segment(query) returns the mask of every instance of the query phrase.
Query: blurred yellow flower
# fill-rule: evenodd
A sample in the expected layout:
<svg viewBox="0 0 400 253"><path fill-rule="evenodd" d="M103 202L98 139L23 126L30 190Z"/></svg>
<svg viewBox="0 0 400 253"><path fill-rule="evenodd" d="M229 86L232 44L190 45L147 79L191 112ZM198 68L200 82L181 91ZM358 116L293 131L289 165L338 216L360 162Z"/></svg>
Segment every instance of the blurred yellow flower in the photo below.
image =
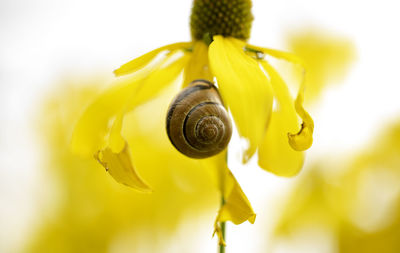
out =
<svg viewBox="0 0 400 253"><path fill-rule="evenodd" d="M125 64L115 71L116 76L123 76L121 83L114 86L98 97L87 109L77 123L72 139L72 147L75 152L88 155L94 155L116 181L144 192L152 192L147 177L140 177L136 168L142 168L141 173L151 166L158 157L148 150L144 153L142 143L126 141L128 136L139 138L156 138L149 135L142 137L135 130L135 125L145 126L141 119L128 128L127 123L129 115L138 110L145 104L160 95L164 90L172 87L176 90L186 86L195 79L215 80L225 106L232 115L240 136L247 140L248 145L243 155L243 162L247 162L258 150L259 165L266 170L278 175L287 177L296 175L301 169L303 162L303 151L311 147L314 125L312 119L302 106L304 93L304 83L300 86L296 100L292 98L285 83L278 73L264 58L265 54L294 63L302 67L302 61L292 54L251 45L246 42L249 37L252 18L250 0L219 1L195 0L192 11L191 20L192 41L172 44L156 49ZM247 220L254 223L255 215L247 198L227 166L226 159L226 150L217 156L201 161L191 160L208 171L215 174L224 200L217 217L216 230L221 239L218 223L230 220L237 225ZM170 147L163 156L179 157L184 160L189 159L178 153L170 143ZM162 107L149 111L145 117L154 117L167 114ZM158 163L156 168L164 171L164 163ZM155 137L166 140L165 135Z"/></svg>
<svg viewBox="0 0 400 253"><path fill-rule="evenodd" d="M288 241L305 240L309 239L307 251L318 251L320 244L315 242L315 234L325 235L326 241L321 238L321 242L331 242L331 244L324 244L324 249L336 250L340 252L399 252L400 246L398 239L400 235L400 123L396 123L367 148L361 152L348 164L343 165L339 162L333 162L327 163L328 159L316 166L309 173L305 174L294 190L288 201L282 216L276 229L276 242L283 241L283 245L289 245Z"/></svg>
<svg viewBox="0 0 400 253"><path fill-rule="evenodd" d="M350 66L356 58L355 47L351 41L343 36L341 36L316 28L304 28L291 33L287 36L288 49L291 51L302 59L307 70L307 78L306 82L307 90L307 101L312 101L319 97L328 84L337 83L341 82L344 78L348 71ZM298 81L304 77L296 73Z"/></svg>

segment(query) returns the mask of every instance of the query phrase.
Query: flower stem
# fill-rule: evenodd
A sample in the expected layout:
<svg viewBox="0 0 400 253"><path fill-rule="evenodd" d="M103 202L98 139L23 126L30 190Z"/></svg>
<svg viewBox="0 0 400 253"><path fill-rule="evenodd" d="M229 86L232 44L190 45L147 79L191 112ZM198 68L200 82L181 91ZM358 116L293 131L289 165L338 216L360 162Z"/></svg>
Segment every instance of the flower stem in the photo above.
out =
<svg viewBox="0 0 400 253"><path fill-rule="evenodd" d="M221 231L223 240L226 242L225 234L226 232L226 223L225 221L220 223ZM225 245L223 244L219 244L219 253L225 253ZM222 207L225 203L225 200L223 195L221 198L221 205Z"/></svg>
<svg viewBox="0 0 400 253"><path fill-rule="evenodd" d="M222 221L221 226L222 235L223 237L225 241L225 222L223 222ZM219 246L219 253L225 253L225 245L221 244Z"/></svg>

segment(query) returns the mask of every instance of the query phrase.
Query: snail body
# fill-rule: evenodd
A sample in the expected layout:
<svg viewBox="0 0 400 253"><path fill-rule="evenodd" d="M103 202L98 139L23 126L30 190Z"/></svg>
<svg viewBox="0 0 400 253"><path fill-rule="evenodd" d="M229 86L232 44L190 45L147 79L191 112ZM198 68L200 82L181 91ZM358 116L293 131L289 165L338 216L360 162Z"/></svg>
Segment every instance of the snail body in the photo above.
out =
<svg viewBox="0 0 400 253"><path fill-rule="evenodd" d="M204 80L195 80L187 87L180 92L174 99L169 107L167 115L166 124L167 135L175 148L183 154L192 158L206 158L217 154L226 148L230 140L232 133L232 125L228 113L224 107L220 96L217 89L211 82Z"/></svg>

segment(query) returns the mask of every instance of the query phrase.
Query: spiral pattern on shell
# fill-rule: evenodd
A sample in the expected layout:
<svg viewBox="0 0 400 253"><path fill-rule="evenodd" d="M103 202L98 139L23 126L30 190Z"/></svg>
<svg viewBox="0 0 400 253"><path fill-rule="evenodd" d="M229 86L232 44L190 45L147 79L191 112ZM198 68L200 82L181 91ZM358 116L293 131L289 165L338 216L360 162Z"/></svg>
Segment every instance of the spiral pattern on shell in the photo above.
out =
<svg viewBox="0 0 400 253"><path fill-rule="evenodd" d="M167 133L171 142L178 151L187 156L194 158L206 158L217 154L226 148L230 140L232 133L232 127L230 119L226 110L223 105L222 100L217 89L211 82L204 80L195 80L187 87L180 92L173 100L168 110L166 124Z"/></svg>

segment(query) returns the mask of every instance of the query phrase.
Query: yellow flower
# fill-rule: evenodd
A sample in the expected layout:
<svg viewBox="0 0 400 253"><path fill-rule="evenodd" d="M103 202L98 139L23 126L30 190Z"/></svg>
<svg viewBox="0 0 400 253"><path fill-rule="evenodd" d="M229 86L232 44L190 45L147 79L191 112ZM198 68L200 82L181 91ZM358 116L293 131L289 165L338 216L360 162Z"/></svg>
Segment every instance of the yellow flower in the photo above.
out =
<svg viewBox="0 0 400 253"><path fill-rule="evenodd" d="M72 148L78 153L94 155L116 181L144 192L152 192L151 187L139 175L136 169L146 170L145 165L141 168L134 162L139 159L141 146L126 142L125 136L130 130L125 128L124 118L131 112L158 96L166 89L175 87L177 91L197 79L203 79L215 82L227 110L231 113L240 136L248 142L248 146L243 153L243 162L247 162L258 150L258 159L260 167L277 175L289 177L298 174L303 164L303 152L312 145L313 121L302 105L304 88L304 82L299 88L297 98L293 99L285 83L276 70L264 58L265 54L291 62L302 67L302 61L292 54L271 49L254 46L246 42L249 37L252 18L250 0L217 1L195 0L192 11L191 20L192 41L177 43L161 47L137 58L123 65L113 73L119 77L124 76L120 84L114 86L105 92L88 107L77 124L72 139ZM213 157L198 161L206 170L215 173L224 202L218 214L215 231L220 235L219 223L230 220L237 225L247 220L254 223L255 215L247 198L229 169L225 159L227 150ZM171 145L171 155L180 155Z"/></svg>

